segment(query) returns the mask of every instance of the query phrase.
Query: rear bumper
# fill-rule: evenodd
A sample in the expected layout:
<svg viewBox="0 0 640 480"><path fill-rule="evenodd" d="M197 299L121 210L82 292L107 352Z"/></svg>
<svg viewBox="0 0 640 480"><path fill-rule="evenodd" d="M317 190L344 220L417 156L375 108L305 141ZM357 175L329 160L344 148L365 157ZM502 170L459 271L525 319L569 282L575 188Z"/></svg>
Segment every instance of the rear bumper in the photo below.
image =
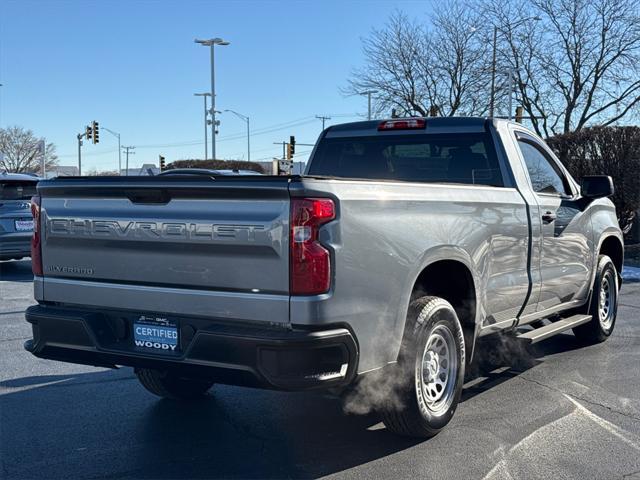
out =
<svg viewBox="0 0 640 480"><path fill-rule="evenodd" d="M20 234L13 233L9 234L0 235L0 260L16 258L20 258L31 255L31 233L26 234L18 233Z"/></svg>
<svg viewBox="0 0 640 480"><path fill-rule="evenodd" d="M199 318L177 318L180 335L180 353L150 353L133 345L131 321L138 315L130 312L81 309L42 305L35 305L26 310L26 318L33 328L33 339L25 342L25 348L37 357L68 362L113 368L120 365L132 367L173 370L187 377L208 378L220 383L286 390L302 390L343 386L351 382L355 375L358 358L357 344L349 329L338 327L321 330L268 328L245 324L241 326Z"/></svg>

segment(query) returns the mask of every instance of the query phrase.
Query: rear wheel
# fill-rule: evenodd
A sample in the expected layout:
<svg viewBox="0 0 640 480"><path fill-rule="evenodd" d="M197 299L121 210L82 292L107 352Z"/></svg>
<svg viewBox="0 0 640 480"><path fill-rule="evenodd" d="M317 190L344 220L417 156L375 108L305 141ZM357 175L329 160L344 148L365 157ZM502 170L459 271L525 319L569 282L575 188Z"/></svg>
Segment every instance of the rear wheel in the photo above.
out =
<svg viewBox="0 0 640 480"><path fill-rule="evenodd" d="M186 378L179 376L172 372L147 369L136 369L135 372L140 383L150 392L158 396L171 399L193 399L203 397L209 389L213 386L214 382L206 380Z"/></svg>
<svg viewBox="0 0 640 480"><path fill-rule="evenodd" d="M401 398L385 406L381 412L384 423L389 430L401 435L425 438L432 437L445 427L454 414L461 395L465 366L465 353L463 332L455 311L448 301L438 297L424 296L412 302L409 309L408 326L412 331L405 340L397 366L398 379L401 383L399 390Z"/></svg>
<svg viewBox="0 0 640 480"><path fill-rule="evenodd" d="M588 323L579 326L573 329L575 335L580 341L589 344L602 342L610 336L614 328L617 314L618 298L618 276L615 266L610 258L605 255L600 255L591 300L588 309L588 314L592 315L592 319Z"/></svg>

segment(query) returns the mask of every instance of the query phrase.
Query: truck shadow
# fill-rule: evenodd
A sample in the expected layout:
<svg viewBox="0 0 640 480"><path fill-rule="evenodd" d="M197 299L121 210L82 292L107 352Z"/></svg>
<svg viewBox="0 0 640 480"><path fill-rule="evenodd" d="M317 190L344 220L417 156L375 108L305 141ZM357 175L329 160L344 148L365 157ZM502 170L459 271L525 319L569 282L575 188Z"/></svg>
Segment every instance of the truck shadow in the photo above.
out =
<svg viewBox="0 0 640 480"><path fill-rule="evenodd" d="M31 262L28 258L27 260L18 260L0 261L0 281L25 282L33 282L33 274L31 268Z"/></svg>
<svg viewBox="0 0 640 480"><path fill-rule="evenodd" d="M423 441L395 436L384 429L376 415L345 415L341 399L316 393L283 393L216 385L209 396L201 401L188 403L156 399L139 386L130 369L115 371L26 377L0 382L0 419L5 440L0 445L6 478L21 478L42 475L46 457L46 477L175 478L251 478L316 477L339 472L413 448ZM484 352L478 368L469 373L462 401L467 402L541 362L544 356L578 348L571 335L561 335L527 352L527 357L506 364L499 354Z"/></svg>

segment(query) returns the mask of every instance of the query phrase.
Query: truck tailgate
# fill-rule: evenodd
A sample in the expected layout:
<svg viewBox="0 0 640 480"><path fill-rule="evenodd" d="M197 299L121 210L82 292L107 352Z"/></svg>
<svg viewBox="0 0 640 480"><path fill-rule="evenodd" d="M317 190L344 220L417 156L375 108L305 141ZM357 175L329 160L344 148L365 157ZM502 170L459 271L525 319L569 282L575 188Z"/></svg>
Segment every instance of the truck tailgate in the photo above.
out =
<svg viewBox="0 0 640 480"><path fill-rule="evenodd" d="M110 179L73 179L42 182L38 189L42 196L41 217L43 228L42 252L44 276L40 300L107 307L278 323L288 323L289 259L289 201L288 180L281 177L233 178L116 178Z"/></svg>

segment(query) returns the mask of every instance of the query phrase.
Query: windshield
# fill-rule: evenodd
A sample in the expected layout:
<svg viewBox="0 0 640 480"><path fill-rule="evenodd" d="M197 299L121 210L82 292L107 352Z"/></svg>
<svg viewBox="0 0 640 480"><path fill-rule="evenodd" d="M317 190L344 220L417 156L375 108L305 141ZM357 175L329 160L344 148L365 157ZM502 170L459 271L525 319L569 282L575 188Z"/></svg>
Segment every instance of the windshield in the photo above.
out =
<svg viewBox="0 0 640 480"><path fill-rule="evenodd" d="M37 182L27 181L2 181L0 184L0 200L28 200L36 194L36 188Z"/></svg>

